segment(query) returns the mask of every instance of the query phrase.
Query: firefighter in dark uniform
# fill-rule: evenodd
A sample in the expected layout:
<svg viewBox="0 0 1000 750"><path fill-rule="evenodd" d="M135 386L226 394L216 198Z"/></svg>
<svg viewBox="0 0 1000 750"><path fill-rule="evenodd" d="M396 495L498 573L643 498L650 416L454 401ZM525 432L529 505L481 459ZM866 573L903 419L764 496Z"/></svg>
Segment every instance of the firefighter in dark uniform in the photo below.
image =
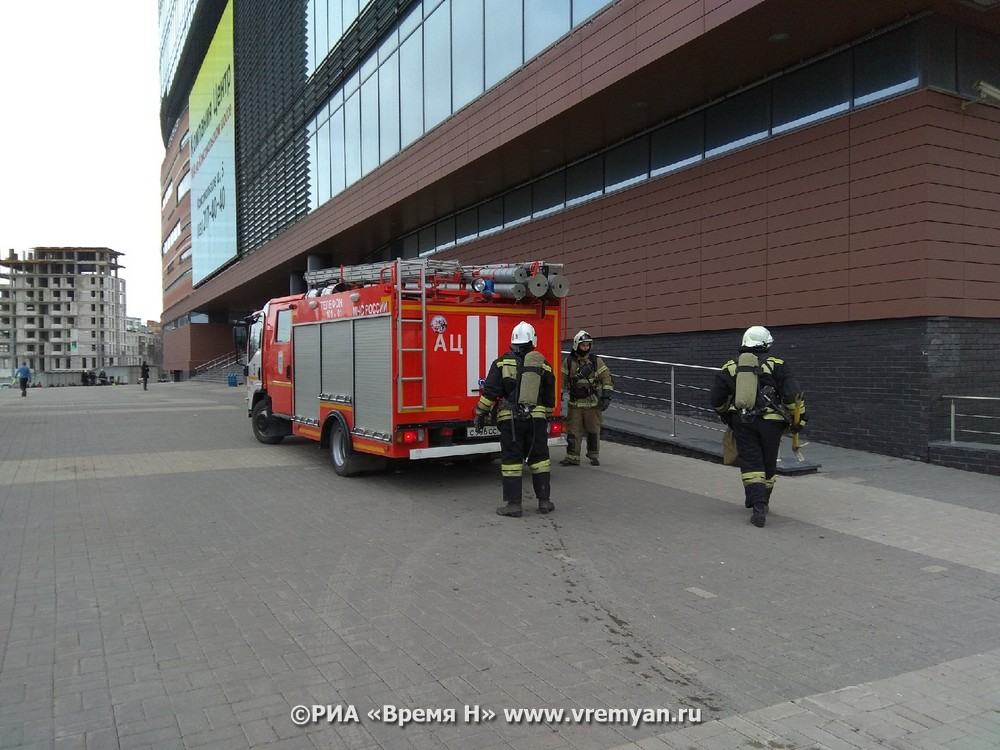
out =
<svg viewBox="0 0 1000 750"><path fill-rule="evenodd" d="M764 326L752 326L745 331L738 358L725 363L716 375L710 391L711 404L721 418L734 432L745 493L745 506L752 511L750 522L759 528L764 526L775 479L780 440L786 427L796 433L804 428L806 422L805 407L799 388L784 360L773 356L765 356L774 340L770 333Z"/></svg>
<svg viewBox="0 0 1000 750"><path fill-rule="evenodd" d="M493 362L481 390L481 396L475 408L474 424L481 429L489 413L497 406L497 426L500 432L502 484L504 505L495 509L498 515L518 518L522 515L522 475L524 462L528 463L540 514L555 510L550 498L550 463L547 429L548 420L555 411L555 378L552 368L539 352L534 351L538 339L532 325L522 321L513 329L510 350Z"/></svg>
<svg viewBox="0 0 1000 750"><path fill-rule="evenodd" d="M586 455L592 465L599 466L600 435L604 411L609 407L613 393L613 383L610 370L601 358L592 353L593 339L587 331L581 329L573 339L573 351L564 361L561 368L563 381L569 395L567 428L568 434L567 456L559 463L563 466L579 466L582 441L586 436Z"/></svg>

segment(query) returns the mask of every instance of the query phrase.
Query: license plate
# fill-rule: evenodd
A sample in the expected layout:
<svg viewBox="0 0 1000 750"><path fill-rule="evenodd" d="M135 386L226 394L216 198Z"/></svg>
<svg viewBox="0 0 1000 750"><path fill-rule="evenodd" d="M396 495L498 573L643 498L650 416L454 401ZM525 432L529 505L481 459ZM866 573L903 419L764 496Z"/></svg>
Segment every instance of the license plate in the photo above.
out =
<svg viewBox="0 0 1000 750"><path fill-rule="evenodd" d="M498 437L500 434L499 429L495 426L486 426L482 429L478 430L474 427L467 427L466 436L470 438L489 437Z"/></svg>

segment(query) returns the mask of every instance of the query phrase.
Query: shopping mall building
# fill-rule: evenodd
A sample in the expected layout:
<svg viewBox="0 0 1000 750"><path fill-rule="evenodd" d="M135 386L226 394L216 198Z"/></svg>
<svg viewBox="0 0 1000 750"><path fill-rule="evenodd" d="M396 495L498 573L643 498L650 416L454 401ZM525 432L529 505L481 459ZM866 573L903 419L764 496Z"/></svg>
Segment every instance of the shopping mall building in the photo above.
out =
<svg viewBox="0 0 1000 750"><path fill-rule="evenodd" d="M231 322L288 291L303 291L302 272L327 266L422 256L486 263L540 259L563 264L573 287L566 301L566 336L585 327L605 355L715 367L734 355L744 327L764 323L806 390L813 439L900 456L927 458L928 442L948 436L948 395L1000 396L1000 0L370 0L172 0L161 1L161 123L167 151L163 172L164 367L183 378L200 364L232 350ZM695 372L686 384L688 402L702 407L708 374ZM649 365L633 374L666 381L669 367Z"/></svg>

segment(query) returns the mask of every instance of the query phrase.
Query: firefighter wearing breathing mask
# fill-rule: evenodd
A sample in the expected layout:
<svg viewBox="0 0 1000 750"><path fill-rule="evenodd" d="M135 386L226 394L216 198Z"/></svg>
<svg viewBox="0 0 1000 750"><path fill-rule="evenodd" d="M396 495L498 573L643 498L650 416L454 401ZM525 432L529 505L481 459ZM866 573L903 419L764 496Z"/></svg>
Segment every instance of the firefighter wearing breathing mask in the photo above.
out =
<svg viewBox="0 0 1000 750"><path fill-rule="evenodd" d="M586 456L594 466L599 466L600 434L604 412L610 404L614 390L611 372L602 359L592 353L593 339L587 331L581 330L574 336L572 353L562 363L561 374L569 396L568 418L567 423L568 439L567 456L559 462L563 466L579 466L583 440L586 436Z"/></svg>
<svg viewBox="0 0 1000 750"><path fill-rule="evenodd" d="M480 398L475 408L474 423L479 430L485 425L487 415L496 407L496 421L500 434L502 486L504 505L496 508L497 515L517 518L522 516L522 476L524 463L528 464L540 514L555 510L550 498L550 461L548 443L548 420L554 413L556 393L554 370L536 349L537 339L535 330L529 323L522 321L513 329L510 350L493 362L482 386Z"/></svg>
<svg viewBox="0 0 1000 750"><path fill-rule="evenodd" d="M801 431L806 425L805 402L785 360L767 355L774 338L764 326L752 326L745 331L737 359L727 361L717 373L710 390L710 403L721 418L734 432L745 495L745 507L751 510L751 523L757 527L765 526L769 503L774 486L781 435L787 428L795 432Z"/></svg>

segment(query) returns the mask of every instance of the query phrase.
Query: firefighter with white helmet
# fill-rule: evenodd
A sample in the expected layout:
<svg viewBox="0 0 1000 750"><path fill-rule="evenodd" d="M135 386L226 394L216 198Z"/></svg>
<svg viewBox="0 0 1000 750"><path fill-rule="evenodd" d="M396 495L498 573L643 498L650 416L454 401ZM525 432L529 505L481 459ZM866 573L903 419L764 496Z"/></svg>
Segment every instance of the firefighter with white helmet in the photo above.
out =
<svg viewBox="0 0 1000 750"><path fill-rule="evenodd" d="M614 389L610 370L601 358L594 355L592 349L594 340L586 330L581 330L574 336L572 353L563 361L561 371L564 383L569 395L569 402L567 426L568 437L567 456L559 462L563 466L579 466L583 439L586 435L587 450L586 455L592 465L599 466L600 434L604 412L610 404Z"/></svg>
<svg viewBox="0 0 1000 750"><path fill-rule="evenodd" d="M717 373L710 391L710 402L720 417L734 432L745 495L745 506L752 511L750 521L757 527L764 527L774 485L780 440L786 427L796 433L805 427L806 419L804 398L785 360L767 354L774 340L767 328L756 324L744 332L738 358L725 363Z"/></svg>
<svg viewBox="0 0 1000 750"><path fill-rule="evenodd" d="M493 362L481 389L480 398L475 408L474 426L481 429L489 413L497 407L497 426L500 432L502 485L504 505L495 510L499 516L522 517L522 475L524 463L528 464L540 514L555 510L550 498L550 461L548 443L548 420L555 411L555 377L552 367L535 348L537 344L536 332L530 323L521 320L512 330L510 350Z"/></svg>

